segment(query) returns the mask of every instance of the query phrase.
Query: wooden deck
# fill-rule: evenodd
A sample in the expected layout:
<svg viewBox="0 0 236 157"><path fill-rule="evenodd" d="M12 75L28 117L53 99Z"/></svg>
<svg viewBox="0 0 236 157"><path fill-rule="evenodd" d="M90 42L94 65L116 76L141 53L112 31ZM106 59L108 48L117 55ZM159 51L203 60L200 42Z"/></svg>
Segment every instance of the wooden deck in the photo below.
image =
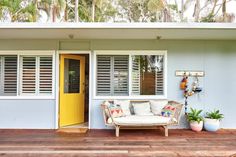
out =
<svg viewBox="0 0 236 157"><path fill-rule="evenodd" d="M96 156L107 157L120 156L124 157L129 156L142 156L149 157L169 156L167 157L176 156L227 156L233 156L236 152L236 130L221 130L216 133L212 133L206 132L196 133L189 130L169 130L169 137L164 137L163 130L121 130L120 137L116 138L114 134L114 130L91 130L86 134L72 134L58 133L53 130L0 130L0 156L12 156L16 157L21 156L51 156L56 157L67 156L71 157L78 156L98 157Z"/></svg>

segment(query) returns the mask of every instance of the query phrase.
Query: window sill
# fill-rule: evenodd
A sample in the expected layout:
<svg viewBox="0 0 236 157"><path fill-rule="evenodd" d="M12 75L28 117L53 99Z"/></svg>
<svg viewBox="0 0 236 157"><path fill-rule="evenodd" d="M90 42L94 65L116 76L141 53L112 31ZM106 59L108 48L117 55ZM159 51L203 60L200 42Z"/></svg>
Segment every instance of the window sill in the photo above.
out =
<svg viewBox="0 0 236 157"><path fill-rule="evenodd" d="M0 100L52 100L56 98L53 96L0 96Z"/></svg>
<svg viewBox="0 0 236 157"><path fill-rule="evenodd" d="M154 96L148 95L144 95L140 96L94 96L93 99L98 100L104 100L117 99L132 100L148 100L163 99L167 99L167 96L165 95L160 96L158 95Z"/></svg>

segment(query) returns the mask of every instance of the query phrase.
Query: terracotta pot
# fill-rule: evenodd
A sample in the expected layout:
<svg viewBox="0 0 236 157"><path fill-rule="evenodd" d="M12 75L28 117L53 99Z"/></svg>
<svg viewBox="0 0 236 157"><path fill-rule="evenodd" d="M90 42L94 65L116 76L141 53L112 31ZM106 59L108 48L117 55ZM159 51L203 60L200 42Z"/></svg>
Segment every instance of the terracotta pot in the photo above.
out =
<svg viewBox="0 0 236 157"><path fill-rule="evenodd" d="M190 127L193 131L200 132L203 128L203 121L200 121L199 123L196 121L192 121L194 122L190 122Z"/></svg>
<svg viewBox="0 0 236 157"><path fill-rule="evenodd" d="M204 126L205 130L213 132L217 131L220 127L220 120L216 119L204 118Z"/></svg>

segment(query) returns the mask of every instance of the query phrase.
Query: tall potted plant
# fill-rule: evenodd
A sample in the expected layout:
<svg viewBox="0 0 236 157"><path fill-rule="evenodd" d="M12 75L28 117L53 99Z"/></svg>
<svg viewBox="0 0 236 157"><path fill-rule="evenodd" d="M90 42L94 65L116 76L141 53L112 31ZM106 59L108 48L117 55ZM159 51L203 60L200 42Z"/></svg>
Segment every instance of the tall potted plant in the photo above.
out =
<svg viewBox="0 0 236 157"><path fill-rule="evenodd" d="M201 114L202 110L198 110L196 109L190 108L191 111L187 114L187 120L188 120L190 124L190 128L194 131L198 132L202 130L203 126L203 117L199 114Z"/></svg>
<svg viewBox="0 0 236 157"><path fill-rule="evenodd" d="M221 111L217 110L216 110L206 113L206 117L204 119L204 126L205 130L209 131L213 131L213 132L217 131L220 127L220 122L224 117L224 115L219 112Z"/></svg>

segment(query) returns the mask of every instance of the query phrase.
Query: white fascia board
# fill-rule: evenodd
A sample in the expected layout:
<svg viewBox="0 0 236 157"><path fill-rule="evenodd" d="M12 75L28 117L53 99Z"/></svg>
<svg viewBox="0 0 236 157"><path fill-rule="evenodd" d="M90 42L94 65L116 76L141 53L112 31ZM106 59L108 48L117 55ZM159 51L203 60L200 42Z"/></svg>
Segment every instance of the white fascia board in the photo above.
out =
<svg viewBox="0 0 236 157"><path fill-rule="evenodd" d="M0 29L236 29L236 23L0 23Z"/></svg>

